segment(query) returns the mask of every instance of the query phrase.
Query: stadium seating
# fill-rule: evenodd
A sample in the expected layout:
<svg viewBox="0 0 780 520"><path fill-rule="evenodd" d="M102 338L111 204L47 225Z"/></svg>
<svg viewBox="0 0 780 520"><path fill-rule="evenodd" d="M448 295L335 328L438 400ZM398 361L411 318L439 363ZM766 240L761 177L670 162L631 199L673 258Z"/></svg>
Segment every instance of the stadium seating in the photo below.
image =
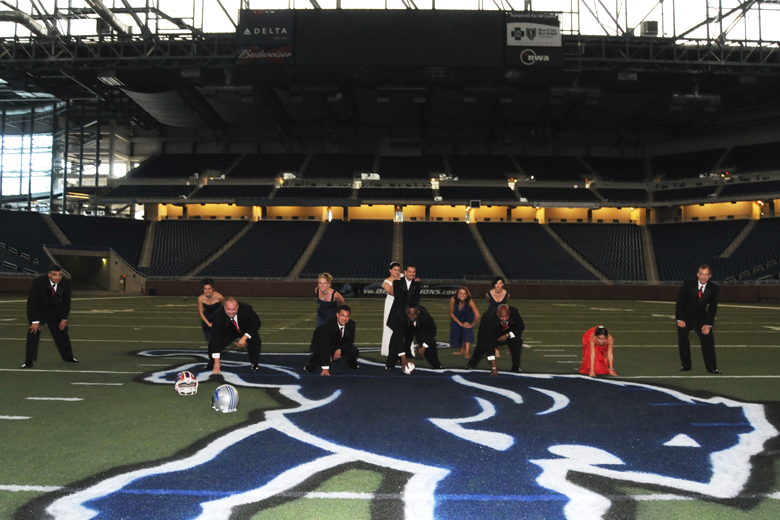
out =
<svg viewBox="0 0 780 520"><path fill-rule="evenodd" d="M659 276L662 281L679 281L689 279L695 276L698 266L702 263L714 264L715 256L721 253L735 238L748 222L747 220L732 221L714 221L683 223L657 224L648 226L652 235L658 268ZM724 274L715 269L714 278L719 280L725 278Z"/></svg>
<svg viewBox="0 0 780 520"><path fill-rule="evenodd" d="M249 198L267 198L274 189L274 185L236 185L218 184L214 185L210 184L202 187L188 198L193 199L226 199Z"/></svg>
<svg viewBox="0 0 780 520"><path fill-rule="evenodd" d="M379 200L383 201L408 200L433 201L434 193L433 189L425 188L361 188L357 196L362 200Z"/></svg>
<svg viewBox="0 0 780 520"><path fill-rule="evenodd" d="M607 202L626 203L626 204L635 203L639 204L648 202L648 193L646 189L620 188L601 188L597 187L598 192Z"/></svg>
<svg viewBox="0 0 780 520"><path fill-rule="evenodd" d="M597 277L575 259L539 224L523 223L477 223L478 228L491 252L505 274L512 280L520 281L600 281Z"/></svg>
<svg viewBox="0 0 780 520"><path fill-rule="evenodd" d="M35 263L9 251L7 249L0 247L0 274L5 273L17 273L28 272L32 271L36 273L45 273L51 262L49 261Z"/></svg>
<svg viewBox="0 0 780 520"><path fill-rule="evenodd" d="M580 162L576 157L568 156L514 156L525 174L529 176L534 176L536 181L578 181L592 177L592 174L585 165Z"/></svg>
<svg viewBox="0 0 780 520"><path fill-rule="evenodd" d="M59 241L51 230L42 219L41 215L35 212L11 211L0 210L0 241L8 247L15 248L20 254L25 253L39 260L43 268L39 267L44 273L50 261L43 249L43 245L60 245Z"/></svg>
<svg viewBox="0 0 780 520"><path fill-rule="evenodd" d="M422 279L451 279L482 280L489 279L493 274L466 223L444 222L440 223L428 222L407 223L403 224L404 261L416 264L418 276Z"/></svg>
<svg viewBox="0 0 780 520"><path fill-rule="evenodd" d="M393 225L392 221L375 221L366 220L349 222L337 221L330 222L318 245L300 275L314 277L323 272L328 272L338 279L361 278L380 278L385 275L392 257Z"/></svg>
<svg viewBox="0 0 780 520"><path fill-rule="evenodd" d="M714 278L721 279L731 276L738 278L741 272L751 271L758 266L765 266L771 260L780 260L780 218L768 218L758 221L755 227L729 258L714 258L709 262L713 267ZM754 279L769 274L765 272L763 275L759 274L749 277Z"/></svg>
<svg viewBox="0 0 780 520"><path fill-rule="evenodd" d="M518 203L518 199L515 196L514 191L507 187L460 186L441 186L438 191L443 201L447 201L468 203L472 200Z"/></svg>
<svg viewBox="0 0 780 520"><path fill-rule="evenodd" d="M478 155L474 156L450 155L448 158L451 176L456 177L460 180L504 180L510 177L518 178L519 172L509 156L495 155Z"/></svg>
<svg viewBox="0 0 780 520"><path fill-rule="evenodd" d="M631 224L550 224L551 228L581 255L611 279L620 280L642 281L646 280L641 233L639 226Z"/></svg>
<svg viewBox="0 0 780 520"><path fill-rule="evenodd" d="M686 188L661 190L654 191L653 193L655 201L660 202L665 202L687 200L705 199L714 194L717 190L717 186L713 185L708 186L690 187Z"/></svg>
<svg viewBox="0 0 780 520"><path fill-rule="evenodd" d="M247 154L227 173L227 178L274 178L284 172L292 173L301 171L306 158L305 154Z"/></svg>
<svg viewBox="0 0 780 520"><path fill-rule="evenodd" d="M650 159L653 179L672 179L695 178L703 174L711 173L726 150L725 148L714 149L655 156Z"/></svg>
<svg viewBox="0 0 780 520"><path fill-rule="evenodd" d="M183 196L187 196L197 189L197 182L193 185L121 185L111 190L98 198L103 199L116 199L121 200L144 199L151 199L155 200L166 199L177 199Z"/></svg>
<svg viewBox="0 0 780 520"><path fill-rule="evenodd" d="M162 221L158 223L156 231L150 267L140 269L148 276L171 277L184 275L215 252L227 242L242 228L248 223L240 221L213 221L183 220L181 221Z"/></svg>
<svg viewBox="0 0 780 520"><path fill-rule="evenodd" d="M583 157L582 160L589 165L596 174L599 179L610 180L617 182L643 182L646 177L644 166L644 160L640 158L600 157Z"/></svg>
<svg viewBox="0 0 780 520"><path fill-rule="evenodd" d="M760 182L739 182L733 181L725 185L718 198L727 198L757 195L762 195L772 194L776 196L780 193L780 180Z"/></svg>
<svg viewBox="0 0 780 520"><path fill-rule="evenodd" d="M349 199L353 192L352 188L336 187L337 188L329 187L283 187L278 189L273 200L286 199L323 199L327 200L334 199Z"/></svg>
<svg viewBox="0 0 780 520"><path fill-rule="evenodd" d="M129 172L128 177L137 178L188 178L196 174L202 175L208 171L220 172L224 173L240 156L237 154L162 154L154 157Z"/></svg>
<svg viewBox="0 0 780 520"><path fill-rule="evenodd" d="M75 215L52 214L52 218L73 245L96 247L103 246L112 248L127 262L132 266L137 267L146 229L149 222L131 219L106 217L94 217Z"/></svg>
<svg viewBox="0 0 780 520"><path fill-rule="evenodd" d="M780 170L780 158L777 153L780 146L780 142L767 143L739 146L733 148L724 159L722 162L723 167L731 169L732 172L743 173L762 171L771 171Z"/></svg>
<svg viewBox="0 0 780 520"><path fill-rule="evenodd" d="M347 178L351 179L360 173L372 172L374 167L374 155L370 154L314 154L303 172L303 178Z"/></svg>
<svg viewBox="0 0 780 520"><path fill-rule="evenodd" d="M530 202L570 202L593 203L601 202L600 200L593 192L588 189L583 188L535 187L528 186L524 184L519 184L517 190L520 196Z"/></svg>
<svg viewBox="0 0 780 520"><path fill-rule="evenodd" d="M427 156L409 157L384 156L380 158L378 170L381 179L429 179L435 175L438 179L438 175L446 172L445 164L441 155L428 155Z"/></svg>
<svg viewBox="0 0 780 520"><path fill-rule="evenodd" d="M319 227L321 222L261 221L255 223L252 228L223 254L199 273L198 276L220 278L283 278L294 266L296 261L304 251Z"/></svg>

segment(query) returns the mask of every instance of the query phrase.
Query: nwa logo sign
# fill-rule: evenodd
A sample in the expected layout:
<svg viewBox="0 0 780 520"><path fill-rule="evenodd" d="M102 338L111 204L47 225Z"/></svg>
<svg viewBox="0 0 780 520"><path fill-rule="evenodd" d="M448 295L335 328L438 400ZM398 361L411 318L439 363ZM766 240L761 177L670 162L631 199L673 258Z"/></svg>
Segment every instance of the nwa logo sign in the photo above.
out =
<svg viewBox="0 0 780 520"><path fill-rule="evenodd" d="M224 382L240 387L242 404L252 402L251 392L274 392L291 407L250 415L249 421L170 458L95 476L33 503L41 518L66 519L117 518L225 520L251 518L260 511L296 498L303 502L295 508L305 517L314 515L318 506L305 504L307 498L333 498L377 501L375 511L397 508L392 516L426 520L474 518L575 519L634 518L638 511L636 500L651 500L655 496L733 504L770 491L772 479L758 478L753 463L778 432L768 421L763 406L719 397L698 398L679 391L622 381L595 379L577 375L563 376L506 374L494 379L479 371L417 369L413 376L385 372L383 364L361 361L360 377L352 376L343 362L330 368L335 377L319 377L302 372L305 356L263 354L259 372L252 372L245 356L224 354L222 366ZM357 466L386 475L399 487L376 493L312 493L323 480ZM203 351L141 351L142 356L161 358L189 355L200 362L181 364L141 378L139 382L172 388L178 371L198 371L207 357ZM388 395L422 396L411 406L388 402ZM207 410L210 394L182 400L182 406L199 402ZM202 385L213 375L203 371L196 376ZM627 495L619 489L634 489L637 496Z"/></svg>
<svg viewBox="0 0 780 520"><path fill-rule="evenodd" d="M525 65L533 65L537 63L541 62L550 63L550 56L546 54L537 54L534 50L530 49L526 49L521 52L520 57L521 62Z"/></svg>

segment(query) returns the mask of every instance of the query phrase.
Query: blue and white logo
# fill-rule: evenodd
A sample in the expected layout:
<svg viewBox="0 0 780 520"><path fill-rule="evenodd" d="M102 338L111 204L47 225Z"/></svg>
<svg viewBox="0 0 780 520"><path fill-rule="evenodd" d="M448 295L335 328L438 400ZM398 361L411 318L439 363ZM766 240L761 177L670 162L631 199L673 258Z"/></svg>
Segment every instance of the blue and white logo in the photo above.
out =
<svg viewBox="0 0 780 520"><path fill-rule="evenodd" d="M339 377L319 377L302 372L303 356L263 354L260 372L251 372L245 357L227 353L222 360L223 379L246 396L261 389L276 392L295 406L267 412L254 423L245 424L177 458L96 478L86 487L54 499L44 510L56 520L137 518L169 520L174 510L178 519L221 520L248 518L277 499L305 489L308 480L358 464L396 477L401 483L394 496L362 497L372 500L396 499L407 519L517 518L532 519L602 519L616 506L615 493L603 490L624 486L697 499L725 500L740 496L752 475L751 461L778 432L768 421L763 406L719 397L699 398L677 391L635 383L570 376L504 374L490 379L485 372L417 370L413 377L385 373L382 365L361 360L362 370ZM146 383L171 385L181 370L197 371L195 363L181 365L144 377ZM206 356L202 351L145 351L144 356ZM197 375L201 384L209 378L209 372Z"/></svg>

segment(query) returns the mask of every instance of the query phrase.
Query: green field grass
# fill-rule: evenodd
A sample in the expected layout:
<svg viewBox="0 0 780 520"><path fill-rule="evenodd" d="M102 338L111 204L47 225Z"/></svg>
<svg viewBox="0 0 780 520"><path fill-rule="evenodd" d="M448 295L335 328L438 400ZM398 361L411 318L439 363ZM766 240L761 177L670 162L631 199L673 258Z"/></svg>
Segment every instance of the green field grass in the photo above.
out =
<svg viewBox="0 0 780 520"><path fill-rule="evenodd" d="M244 422L259 411L285 406L273 391L242 391L238 414L214 414L201 394L211 395L218 382L203 383L197 398L180 397L172 388L141 384L133 379L171 363L129 354L143 349L205 349L194 297L79 298L77 294L69 322L78 366L62 363L47 330L43 334L39 357L34 370L21 370L26 327L25 302L21 298L1 300L0 341L0 416L30 416L30 420L0 420L0 519L11 519L20 506L44 493L28 486L65 487L111 469L172 457L195 444ZM692 335L693 371L679 372L673 304L661 302L595 302L518 300L514 302L526 322L522 367L529 373L573 374L581 362L581 335L586 329L603 323L615 338L615 366L621 379L768 404L775 411L780 403L780 305L720 305L715 330L720 377L706 374L696 336ZM313 299L248 299L262 317L263 352L306 353L316 318L316 303ZM705 500L630 500L626 518L780 518L780 501L771 497L757 497L757 506L748 511ZM364 499L292 497L251 517L255 519L300 518L381 518L383 509ZM378 351L382 330L382 299L350 299L357 325L357 343L364 359L383 361ZM312 485L311 491L369 493L386 488L389 476L364 468L351 468ZM446 300L423 301L438 323L440 341L448 342L449 320ZM465 361L444 348L439 355L444 367L463 368ZM772 451L763 478L776 481L780 471ZM84 401L40 401L28 397L77 397ZM510 358L503 350L498 370L509 370ZM397 498L387 497L388 510L398 510ZM648 490L624 489L626 496L640 495ZM106 383L111 385L87 385L78 383Z"/></svg>

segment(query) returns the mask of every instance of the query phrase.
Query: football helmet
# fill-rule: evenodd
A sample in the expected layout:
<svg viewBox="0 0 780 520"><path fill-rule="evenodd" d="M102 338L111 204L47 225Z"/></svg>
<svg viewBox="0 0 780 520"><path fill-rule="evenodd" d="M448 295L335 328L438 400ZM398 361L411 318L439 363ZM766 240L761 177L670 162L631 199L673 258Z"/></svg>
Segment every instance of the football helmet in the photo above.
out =
<svg viewBox="0 0 780 520"><path fill-rule="evenodd" d="M212 408L223 413L227 413L237 411L239 400L239 395L237 389L231 385L225 384L217 388L212 399Z"/></svg>
<svg viewBox="0 0 780 520"><path fill-rule="evenodd" d="M191 372L187 371L179 372L175 383L175 388L180 395L193 395L197 394L198 386L198 382L195 375Z"/></svg>

